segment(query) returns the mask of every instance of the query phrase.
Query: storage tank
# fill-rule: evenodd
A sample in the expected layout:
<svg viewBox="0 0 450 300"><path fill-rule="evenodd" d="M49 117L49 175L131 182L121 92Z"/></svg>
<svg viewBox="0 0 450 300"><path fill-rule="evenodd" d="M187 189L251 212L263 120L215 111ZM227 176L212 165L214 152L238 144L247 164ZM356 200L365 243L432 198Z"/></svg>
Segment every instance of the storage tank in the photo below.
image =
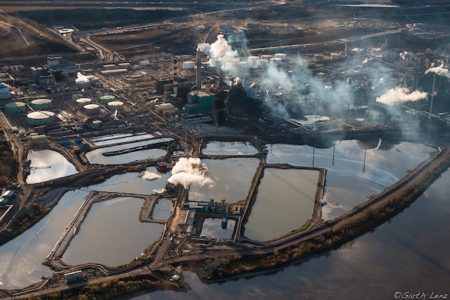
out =
<svg viewBox="0 0 450 300"><path fill-rule="evenodd" d="M123 107L124 103L120 101L113 101L108 103L108 108L112 110L121 110Z"/></svg>
<svg viewBox="0 0 450 300"><path fill-rule="evenodd" d="M77 104L81 106L84 106L92 103L92 99L90 98L78 98L76 101Z"/></svg>
<svg viewBox="0 0 450 300"><path fill-rule="evenodd" d="M102 105L106 105L110 102L115 100L116 99L115 96L111 95L104 95L100 97L99 100Z"/></svg>
<svg viewBox="0 0 450 300"><path fill-rule="evenodd" d="M36 112L32 112L27 115L27 123L32 126L36 126L49 125L53 123L55 119L55 115L53 112L47 111L34 111Z"/></svg>
<svg viewBox="0 0 450 300"><path fill-rule="evenodd" d="M269 60L274 57L271 55L261 55L261 57L260 58L265 60Z"/></svg>
<svg viewBox="0 0 450 300"><path fill-rule="evenodd" d="M276 58L285 59L287 55L284 53L277 53L273 56Z"/></svg>
<svg viewBox="0 0 450 300"><path fill-rule="evenodd" d="M52 105L52 100L48 99L37 99L32 101L31 102L31 107L36 110L44 110L50 108Z"/></svg>
<svg viewBox="0 0 450 300"><path fill-rule="evenodd" d="M23 102L13 102L5 104L5 112L8 114L17 114L24 113L27 111L27 107L25 103Z"/></svg>
<svg viewBox="0 0 450 300"><path fill-rule="evenodd" d="M100 110L100 106L96 104L88 104L83 107L86 113L86 114L90 115L94 115L98 113Z"/></svg>
<svg viewBox="0 0 450 300"><path fill-rule="evenodd" d="M11 99L12 95L11 96L11 92L8 87L8 86L3 83L0 83L0 101L7 101Z"/></svg>
<svg viewBox="0 0 450 300"><path fill-rule="evenodd" d="M97 129L98 129L102 127L102 121L100 120L96 120L92 121L92 128Z"/></svg>
<svg viewBox="0 0 450 300"><path fill-rule="evenodd" d="M186 61L184 62L183 63L183 69L188 69L186 70L194 69L195 63L196 62L190 61Z"/></svg>

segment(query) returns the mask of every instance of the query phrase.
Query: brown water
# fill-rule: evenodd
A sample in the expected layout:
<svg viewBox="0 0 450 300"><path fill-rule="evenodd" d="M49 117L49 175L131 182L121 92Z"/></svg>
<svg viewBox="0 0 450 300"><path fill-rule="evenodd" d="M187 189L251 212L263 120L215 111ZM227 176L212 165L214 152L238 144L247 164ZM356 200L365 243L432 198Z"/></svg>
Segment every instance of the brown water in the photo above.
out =
<svg viewBox="0 0 450 300"><path fill-rule="evenodd" d="M139 198L130 198L122 197L94 204L86 217L62 258L64 262L70 265L76 265L86 263L100 263L109 266L116 266L128 263L134 258L139 256L148 246L152 244L160 238L164 229L164 225L155 223L145 223L138 221L139 213L143 204L144 200Z"/></svg>
<svg viewBox="0 0 450 300"><path fill-rule="evenodd" d="M244 235L252 240L261 241L266 241L278 238L290 232L303 226L307 220L311 218L313 214L315 198L320 171L313 170L291 169L286 170L270 168L264 169L264 175L258 188L258 194L245 227Z"/></svg>
<svg viewBox="0 0 450 300"><path fill-rule="evenodd" d="M249 191L254 174L259 163L259 160L254 158L229 158L231 159L217 160L204 160L201 162L205 163L208 169L206 175L215 181L213 187L207 186L192 185L189 193L189 200L194 201L208 201L212 198L214 198L216 202L225 199L227 203L233 203L245 199Z"/></svg>

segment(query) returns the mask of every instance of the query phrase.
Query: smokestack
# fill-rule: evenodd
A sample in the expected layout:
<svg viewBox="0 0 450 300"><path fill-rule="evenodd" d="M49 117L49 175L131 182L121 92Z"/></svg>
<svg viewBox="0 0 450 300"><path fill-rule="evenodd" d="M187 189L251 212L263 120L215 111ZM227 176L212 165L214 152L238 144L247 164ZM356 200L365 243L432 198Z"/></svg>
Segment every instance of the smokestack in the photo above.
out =
<svg viewBox="0 0 450 300"><path fill-rule="evenodd" d="M201 75L201 55L202 55L200 51L198 50L197 49L196 56L196 86L197 90L200 90L201 88L201 84L202 80Z"/></svg>

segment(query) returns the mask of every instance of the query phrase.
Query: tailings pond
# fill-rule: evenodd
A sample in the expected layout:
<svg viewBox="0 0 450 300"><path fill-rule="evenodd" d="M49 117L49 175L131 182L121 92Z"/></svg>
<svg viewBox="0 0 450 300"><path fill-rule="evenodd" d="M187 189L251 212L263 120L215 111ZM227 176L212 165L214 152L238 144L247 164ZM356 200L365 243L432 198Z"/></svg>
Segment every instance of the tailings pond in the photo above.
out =
<svg viewBox="0 0 450 300"><path fill-rule="evenodd" d="M185 279L192 289L185 293L170 291L160 291L127 298L136 300L213 299L233 300L238 299L365 299L373 300L394 299L394 293L398 291L424 292L430 295L432 291L448 293L450 278L450 242L447 238L450 225L450 184L450 171L447 171L418 199L401 213L372 231L324 255L315 256L301 262L267 274L221 283L207 284L199 280L195 273L185 272Z"/></svg>
<svg viewBox="0 0 450 300"><path fill-rule="evenodd" d="M212 142L209 142L201 152L205 155L254 155L258 153L258 150L252 146L249 142L225 142L216 141Z"/></svg>
<svg viewBox="0 0 450 300"><path fill-rule="evenodd" d="M245 227L244 235L251 240L262 241L266 241L275 239L287 234L291 231L301 227L312 217L320 172L316 170L296 169L286 169L266 168L257 192L257 197L251 210L251 213Z"/></svg>
<svg viewBox="0 0 450 300"><path fill-rule="evenodd" d="M86 157L91 164L113 165L116 164L125 164L141 160L160 158L166 154L166 150L155 148L149 149L145 149L137 150L141 147L150 146L158 143L169 142L173 140L172 138L161 138L159 139L155 139L124 144L115 146L103 147L86 153ZM112 155L108 156L103 154L112 153L118 151L122 151L124 150L129 150L131 151L122 154ZM137 151L132 151L134 147Z"/></svg>
<svg viewBox="0 0 450 300"><path fill-rule="evenodd" d="M62 261L70 265L74 265L92 262L99 263L109 266L116 266L126 264L139 255L150 245L157 241L161 236L165 225L154 223L145 223L139 221L139 213L142 207L144 200L139 198L122 197L93 204L93 205L62 258Z"/></svg>
<svg viewBox="0 0 450 300"><path fill-rule="evenodd" d="M228 219L227 226L226 228L222 228L222 219L218 218L205 218L200 236L203 236L213 238L227 239L231 239L233 234L236 223L236 221L234 220Z"/></svg>
<svg viewBox="0 0 450 300"><path fill-rule="evenodd" d="M31 161L30 170L30 174L27 176L26 181L29 184L39 183L75 174L77 173L75 166L68 161L63 155L55 151L51 150L40 150L38 151L30 150L26 159Z"/></svg>
<svg viewBox="0 0 450 300"><path fill-rule="evenodd" d="M337 141L334 147L319 149L304 145L296 145L276 144L267 146L268 152L267 163L286 163L298 166L327 168L325 195L328 204L323 207L322 219L331 219L342 214L357 205L367 200L368 195L377 193L405 176L408 170L412 169L428 158L435 149L425 145L406 142L392 145L380 139L372 149L355 140ZM366 161L364 169L364 154L366 148Z"/></svg>
<svg viewBox="0 0 450 300"><path fill-rule="evenodd" d="M134 172L114 176L102 183L90 186L78 190L66 192L51 212L36 224L16 238L5 244L0 247L0 260L1 264L0 273L0 288L10 289L24 287L39 281L42 276L47 276L51 274L51 270L42 264L44 260L50 252L66 228L70 223L86 197L90 191L124 192L126 193L131 191L138 194L150 195L155 193L155 191L163 190L169 174L159 174L162 178L152 181L148 181L141 178L141 173ZM142 243L140 235L131 235L133 243L137 244ZM157 173L156 168L152 167L147 169L150 172ZM125 207L123 213L128 214ZM112 217L111 222L115 222Z"/></svg>
<svg viewBox="0 0 450 300"><path fill-rule="evenodd" d="M227 203L234 203L245 199L249 191L254 174L259 163L259 160L254 158L231 158L229 159L217 160L207 159L201 161L206 164L208 169L206 175L211 178L214 182L213 186L206 185L202 186L195 184L191 186L189 194L189 201L210 201L211 197L217 202L225 199Z"/></svg>

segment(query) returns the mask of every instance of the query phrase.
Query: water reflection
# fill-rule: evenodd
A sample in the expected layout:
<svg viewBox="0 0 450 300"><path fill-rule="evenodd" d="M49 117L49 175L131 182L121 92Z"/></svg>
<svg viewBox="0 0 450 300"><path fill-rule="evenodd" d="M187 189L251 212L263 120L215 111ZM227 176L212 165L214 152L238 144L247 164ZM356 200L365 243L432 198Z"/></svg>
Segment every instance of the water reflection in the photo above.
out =
<svg viewBox="0 0 450 300"><path fill-rule="evenodd" d="M71 265L81 264L91 262L104 264L108 266L116 266L128 263L134 258L140 255L142 251L159 239L163 231L164 225L153 223L144 223L139 221L138 217L143 204L144 199L134 198L117 198L112 200L94 204L81 225L77 234L72 241L62 258L63 261Z"/></svg>
<svg viewBox="0 0 450 300"><path fill-rule="evenodd" d="M423 195L404 211L372 232L366 234L336 250L320 256L312 258L298 265L288 267L271 274L217 284L206 284L200 281L195 274L186 271L185 276L192 289L186 293L172 292L157 292L126 298L135 300L158 299L309 299L392 299L395 291L423 291L429 294L433 291L448 293L448 283L450 279L450 243L446 238L450 224L450 199L448 195L450 191L450 170L443 175Z"/></svg>
<svg viewBox="0 0 450 300"><path fill-rule="evenodd" d="M252 146L249 142L227 142L215 141L213 142L209 142L202 151L203 154L208 155L253 155L258 153L258 150Z"/></svg>
<svg viewBox="0 0 450 300"><path fill-rule="evenodd" d="M30 150L27 157L27 160L31 160L30 170L30 174L27 176L26 181L29 184L39 183L75 174L77 173L75 166L68 161L63 155L55 151L51 150L40 150L38 151Z"/></svg>
<svg viewBox="0 0 450 300"><path fill-rule="evenodd" d="M264 175L258 188L258 194L245 227L244 235L252 240L265 241L275 239L287 234L291 231L301 227L312 217L319 176L319 171L291 169L287 170L266 168L264 171Z"/></svg>
<svg viewBox="0 0 450 300"><path fill-rule="evenodd" d="M250 188L251 182L260 160L253 158L229 158L231 159L219 160L203 160L208 169L206 175L214 180L214 185L211 187L207 185L201 186L193 184L190 189L189 196L189 200L194 201L208 201L212 198L214 198L216 202L225 199L227 203L233 203L245 199Z"/></svg>

